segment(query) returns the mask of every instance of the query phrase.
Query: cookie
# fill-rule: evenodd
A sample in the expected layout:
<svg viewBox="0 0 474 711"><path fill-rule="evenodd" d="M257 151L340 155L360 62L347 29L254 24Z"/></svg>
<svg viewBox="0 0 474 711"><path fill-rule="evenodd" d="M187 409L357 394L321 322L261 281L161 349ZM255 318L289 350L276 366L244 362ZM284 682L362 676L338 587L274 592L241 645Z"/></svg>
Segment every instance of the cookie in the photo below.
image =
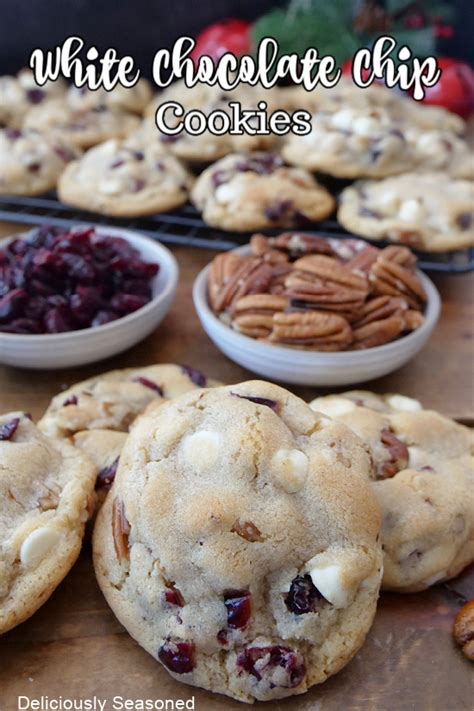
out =
<svg viewBox="0 0 474 711"><path fill-rule="evenodd" d="M61 202L98 213L120 217L130 217L154 214L179 207L186 202L193 179L191 175L176 158L163 152L157 142L146 145L112 139L91 149L80 159L70 164L61 177L58 184L58 192Z"/></svg>
<svg viewBox="0 0 474 711"><path fill-rule="evenodd" d="M35 128L47 132L53 132L62 137L64 141L82 149L86 149L112 138L124 138L139 126L140 121L136 115L116 109L109 109L101 104L89 110L72 108L66 100L54 100L32 109L27 113L23 125L27 128Z"/></svg>
<svg viewBox="0 0 474 711"><path fill-rule="evenodd" d="M285 142L282 149L282 155L288 163L313 171L320 171L339 178L382 177L404 172L413 168L416 164L416 159L405 132L386 110L376 108L346 107L336 112L322 111L313 116L310 133L302 136L290 135Z"/></svg>
<svg viewBox="0 0 474 711"><path fill-rule="evenodd" d="M402 243L415 248L433 252L459 249L474 245L474 224L473 220L474 184L464 180L455 180L442 173L411 173L378 181L361 181L341 192L338 219L347 230L372 240L387 240Z"/></svg>
<svg viewBox="0 0 474 711"><path fill-rule="evenodd" d="M42 87L38 86L34 80L33 73L28 69L23 69L15 76L0 76L0 127L7 127L20 128L25 114L33 107L40 104L45 104L49 99L64 97L67 84L61 79L54 81L47 81Z"/></svg>
<svg viewBox="0 0 474 711"><path fill-rule="evenodd" d="M187 394L158 408L152 415L140 417L127 439L112 489L98 517L94 533L94 563L98 581L111 608L132 636L178 680L247 702L276 699L304 692L343 667L361 646L374 616L381 573L381 554L378 541L379 513L367 482L370 461L361 443L346 427L315 414L303 401L276 385L257 381Z"/></svg>
<svg viewBox="0 0 474 711"><path fill-rule="evenodd" d="M332 196L306 171L285 166L282 160L276 155L268 153L254 153L252 154L232 154L219 161L205 170L198 178L191 193L191 199L208 224L225 230L246 231L277 227L287 227L299 222L316 221L329 217L334 208L335 202Z"/></svg>
<svg viewBox="0 0 474 711"><path fill-rule="evenodd" d="M216 381L209 380L199 371L189 367L170 364L161 364L140 368L131 368L111 371L76 384L53 398L47 410L38 425L42 431L53 437L69 437L83 430L107 429L126 433L134 420L144 410L149 403L175 397L192 389L215 385Z"/></svg>
<svg viewBox="0 0 474 711"><path fill-rule="evenodd" d="M474 560L474 479L473 438L469 429L433 411L420 409L420 402L398 395L378 396L368 393L356 391L339 395L318 398L311 403L311 407L349 426L365 443L372 455L372 486L382 511L382 529L381 536L384 553L384 568L382 588L402 592L415 592L456 576L465 567Z"/></svg>
<svg viewBox="0 0 474 711"><path fill-rule="evenodd" d="M54 441L47 437L21 412L0 416L0 635L27 619L46 601L74 564L80 550L85 526L93 500L95 470L91 461L66 441Z"/></svg>
<svg viewBox="0 0 474 711"><path fill-rule="evenodd" d="M325 88L319 85L313 91L306 91L301 85L282 90L286 107L292 110L304 109L314 113L322 111L333 113L345 108L374 109L381 109L387 111L393 119L421 129L446 131L462 135L466 130L466 123L461 117L441 107L427 105L416 101L394 89L388 89L385 85L374 82L371 86L360 88L349 78L343 76L333 88Z"/></svg>
<svg viewBox="0 0 474 711"><path fill-rule="evenodd" d="M132 87L128 88L119 84L113 89L108 91L103 88L95 90L91 90L86 86L81 87L71 86L67 93L67 102L75 109L92 109L98 106L105 106L112 109L117 109L138 114L142 114L151 101L152 96L151 85L146 79L142 78Z"/></svg>
<svg viewBox="0 0 474 711"><path fill-rule="evenodd" d="M96 481L95 485L96 495L96 510L102 505L111 486L114 480L122 450L129 433L103 429L94 429L78 432L72 436L72 444L86 454L94 464L96 472Z"/></svg>
<svg viewBox="0 0 474 711"><path fill-rule="evenodd" d="M27 195L31 196L43 193L55 187L58 179L68 162L78 157L78 151L65 144L59 136L49 136L33 129L21 129L8 128L0 131L0 194Z"/></svg>
<svg viewBox="0 0 474 711"><path fill-rule="evenodd" d="M474 155L468 143L460 137L449 131L433 130L421 130L417 127L407 130L407 139L411 145L416 158L418 171L427 172L437 171L445 173L455 178L474 179Z"/></svg>

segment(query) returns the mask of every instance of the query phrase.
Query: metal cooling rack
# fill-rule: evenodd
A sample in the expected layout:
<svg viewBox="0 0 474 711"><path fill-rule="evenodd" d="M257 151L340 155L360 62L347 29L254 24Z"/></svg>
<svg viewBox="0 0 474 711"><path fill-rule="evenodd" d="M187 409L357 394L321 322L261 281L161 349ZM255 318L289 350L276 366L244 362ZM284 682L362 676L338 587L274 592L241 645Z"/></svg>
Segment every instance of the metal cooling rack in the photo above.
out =
<svg viewBox="0 0 474 711"><path fill-rule="evenodd" d="M88 225L93 224L121 227L136 230L166 244L212 249L224 251L249 242L249 233L224 233L205 224L195 209L189 204L174 212L133 219L118 219L77 210L58 201L54 193L38 197L0 196L0 220L27 225L35 225L49 224L66 228L80 224ZM420 268L426 271L450 273L462 273L474 270L474 248L447 253L431 254L417 252ZM324 237L345 238L355 236L343 229L335 219L328 219L310 228L298 229L299 232L311 232ZM282 229L273 231L276 235Z"/></svg>

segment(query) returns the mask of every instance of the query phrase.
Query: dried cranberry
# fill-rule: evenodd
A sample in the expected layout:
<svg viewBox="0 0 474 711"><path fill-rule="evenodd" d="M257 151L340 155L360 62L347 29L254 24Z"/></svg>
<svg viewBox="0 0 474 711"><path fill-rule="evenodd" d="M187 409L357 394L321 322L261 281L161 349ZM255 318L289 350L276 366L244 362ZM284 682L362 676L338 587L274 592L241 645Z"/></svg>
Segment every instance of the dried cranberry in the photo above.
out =
<svg viewBox="0 0 474 711"><path fill-rule="evenodd" d="M40 171L41 167L41 163L39 162L34 162L36 163L32 163L27 166L28 171L32 173L36 173Z"/></svg>
<svg viewBox="0 0 474 711"><path fill-rule="evenodd" d="M390 478L408 466L409 458L409 452L407 447L402 441L398 439L390 429L383 429L380 436L381 442L389 453L390 459L379 464L377 474L378 479Z"/></svg>
<svg viewBox="0 0 474 711"><path fill-rule="evenodd" d="M170 143L168 144L174 143L180 140L181 136L178 134L171 135L165 134L160 134L160 141L164 143Z"/></svg>
<svg viewBox="0 0 474 711"><path fill-rule="evenodd" d="M111 165L110 163L110 168L113 169L115 169L124 165L125 161L122 159L116 159Z"/></svg>
<svg viewBox="0 0 474 711"><path fill-rule="evenodd" d="M207 383L207 379L205 375L198 370L192 367L183 365L181 369L185 375L187 375L191 382L200 387L205 387Z"/></svg>
<svg viewBox="0 0 474 711"><path fill-rule="evenodd" d="M64 162L69 162L75 157L73 152L69 150L62 146L56 146L58 145L54 146L54 150L57 156Z"/></svg>
<svg viewBox="0 0 474 711"><path fill-rule="evenodd" d="M280 403L276 401L270 399L251 396L244 396L237 393L232 392L231 395L235 396L242 399L246 399L254 403L261 405L266 406L273 410L275 413L279 414L280 407Z"/></svg>
<svg viewBox="0 0 474 711"><path fill-rule="evenodd" d="M68 317L68 309L63 306L57 306L59 307L52 308L45 314L44 321L45 330L49 333L57 333L66 332L72 330L72 325L70 320Z"/></svg>
<svg viewBox="0 0 474 711"><path fill-rule="evenodd" d="M456 219L456 223L458 227L462 230L466 230L470 228L472 224L473 220L473 215L470 211L459 215Z"/></svg>
<svg viewBox="0 0 474 711"><path fill-rule="evenodd" d="M45 96L45 92L41 89L37 88L27 90L26 92L29 102L33 104L39 104L44 100Z"/></svg>
<svg viewBox="0 0 474 711"><path fill-rule="evenodd" d="M171 583L167 586L167 590L165 592L165 601L169 604L174 605L180 607L184 607L185 602L183 597L180 591L175 587L173 583Z"/></svg>
<svg viewBox="0 0 474 711"><path fill-rule="evenodd" d="M177 642L167 639L159 649L158 654L158 658L163 664L167 668L171 671L177 674L191 673L195 666L195 648L193 642Z"/></svg>
<svg viewBox="0 0 474 711"><path fill-rule="evenodd" d="M261 175L269 175L279 168L283 166L283 162L280 157L272 154L257 154L237 163L235 169L239 172L254 172Z"/></svg>
<svg viewBox="0 0 474 711"><path fill-rule="evenodd" d="M26 334L38 334L42 333L42 326L40 322L36 320L27 318L20 318L9 322L9 325L0 324L0 331L7 333L28 335Z"/></svg>
<svg viewBox="0 0 474 711"><path fill-rule="evenodd" d="M230 175L228 171L222 170L217 170L212 174L211 178L213 187L216 188L225 183L229 181Z"/></svg>
<svg viewBox="0 0 474 711"><path fill-rule="evenodd" d="M91 322L91 327L97 327L115 321L120 317L115 312L104 310L99 311Z"/></svg>
<svg viewBox="0 0 474 711"><path fill-rule="evenodd" d="M6 423L0 426L0 441L8 441L12 439L18 427L21 418L14 418Z"/></svg>
<svg viewBox="0 0 474 711"><path fill-rule="evenodd" d="M64 407L72 405L76 405L78 404L78 400L77 396L73 395L68 398L62 403L62 407Z"/></svg>
<svg viewBox="0 0 474 711"><path fill-rule="evenodd" d="M259 681L265 679L270 686L277 686L285 688L295 688L303 681L306 671L304 660L300 653L284 646L277 645L262 647L248 647L237 655L237 670L240 675L244 671L253 676ZM282 676L281 670L285 672Z"/></svg>
<svg viewBox="0 0 474 711"><path fill-rule="evenodd" d="M313 612L318 608L320 601L324 601L325 599L314 585L309 574L296 577L292 582L288 593L285 598L285 605L290 611L297 615Z"/></svg>
<svg viewBox="0 0 474 711"><path fill-rule="evenodd" d="M97 476L95 487L96 490L108 488L110 487L114 480L118 465L119 461L119 457L117 457L111 465L107 466L100 470Z"/></svg>
<svg viewBox="0 0 474 711"><path fill-rule="evenodd" d="M251 613L251 608L250 595L249 591L243 590L229 590L224 593L224 602L227 612L227 623L229 628L234 629L240 629L246 627L250 619Z"/></svg>
<svg viewBox="0 0 474 711"><path fill-rule="evenodd" d="M28 295L26 291L22 289L14 289L3 296L0 300L0 322L5 321L9 321L19 316L22 312L28 297Z"/></svg>
<svg viewBox="0 0 474 711"><path fill-rule="evenodd" d="M268 220L273 222L277 222L287 217L289 212L291 212L293 208L293 201L288 199L277 202L269 206L263 211Z"/></svg>
<svg viewBox="0 0 474 711"><path fill-rule="evenodd" d="M18 139L23 135L21 130L17 129L16 129L9 128L5 129L5 134L8 139L12 141L14 141Z"/></svg>
<svg viewBox="0 0 474 711"><path fill-rule="evenodd" d="M155 391L160 397L164 397L164 395L162 387L147 378L139 376L141 377L132 378L132 382L140 383L143 386Z"/></svg>
<svg viewBox="0 0 474 711"><path fill-rule="evenodd" d="M113 309L124 315L131 313L141 308L148 303L148 298L133 294L117 294L111 299L110 305Z"/></svg>

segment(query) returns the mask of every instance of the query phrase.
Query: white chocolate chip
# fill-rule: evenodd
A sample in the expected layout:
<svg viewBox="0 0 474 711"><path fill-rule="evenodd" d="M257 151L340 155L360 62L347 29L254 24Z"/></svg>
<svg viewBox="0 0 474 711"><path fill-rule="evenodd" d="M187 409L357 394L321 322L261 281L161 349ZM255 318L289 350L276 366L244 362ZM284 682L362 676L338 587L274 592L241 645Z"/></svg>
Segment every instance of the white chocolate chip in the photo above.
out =
<svg viewBox="0 0 474 711"><path fill-rule="evenodd" d="M349 602L349 595L347 590L343 588L342 577L342 570L340 565L329 565L328 566L312 569L309 573L313 583L326 600L332 604L336 608L343 608L347 606Z"/></svg>
<svg viewBox="0 0 474 711"><path fill-rule="evenodd" d="M417 400L406 396L396 394L388 397L387 399L387 403L392 409L403 412L416 412L422 409L421 403Z"/></svg>
<svg viewBox="0 0 474 711"><path fill-rule="evenodd" d="M122 190L122 182L118 180L114 179L104 179L100 181L98 187L99 191L104 194L111 195L120 193Z"/></svg>
<svg viewBox="0 0 474 711"><path fill-rule="evenodd" d="M235 187L228 184L223 184L218 187L215 192L215 199L220 203L225 204L230 202L238 197L238 192Z"/></svg>
<svg viewBox="0 0 474 711"><path fill-rule="evenodd" d="M307 476L309 465L308 457L301 451L297 449L280 449L273 455L271 464L274 475L277 481L287 493L293 493L299 490L303 486Z"/></svg>
<svg viewBox="0 0 474 711"><path fill-rule="evenodd" d="M378 123L375 119L368 117L361 116L355 119L352 123L352 130L357 134L361 136L370 136L374 134L378 128Z"/></svg>
<svg viewBox="0 0 474 711"><path fill-rule="evenodd" d="M183 449L184 457L188 464L200 471L207 470L216 464L219 455L220 447L220 437L218 433L210 430L200 430L186 437L183 442Z"/></svg>
<svg viewBox="0 0 474 711"><path fill-rule="evenodd" d="M381 207L384 211L389 212L394 212L398 210L400 202L399 196L393 191L382 192L377 201L376 207Z"/></svg>
<svg viewBox="0 0 474 711"><path fill-rule="evenodd" d="M425 211L419 200L413 198L403 201L401 205L398 213L398 217L403 220L410 221L416 221L423 217Z"/></svg>
<svg viewBox="0 0 474 711"><path fill-rule="evenodd" d="M349 413L356 409L356 404L351 400L347 398L336 396L328 396L321 398L317 398L310 403L311 409L333 418Z"/></svg>
<svg viewBox="0 0 474 711"><path fill-rule="evenodd" d="M37 566L53 547L57 545L60 539L60 532L49 527L41 527L32 531L22 543L20 551L20 560L23 565L27 567L33 567Z"/></svg>
<svg viewBox="0 0 474 711"><path fill-rule="evenodd" d="M342 130L351 130L354 119L354 115L352 111L347 109L344 109L337 112L332 116L331 121L332 125L336 128Z"/></svg>

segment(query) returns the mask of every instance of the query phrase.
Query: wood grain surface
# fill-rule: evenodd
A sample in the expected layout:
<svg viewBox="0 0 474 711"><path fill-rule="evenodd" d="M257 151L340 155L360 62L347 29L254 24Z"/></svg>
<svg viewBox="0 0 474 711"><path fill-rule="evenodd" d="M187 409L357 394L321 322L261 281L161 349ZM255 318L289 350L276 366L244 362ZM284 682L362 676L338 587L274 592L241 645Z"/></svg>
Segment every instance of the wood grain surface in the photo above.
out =
<svg viewBox="0 0 474 711"><path fill-rule="evenodd" d="M91 565L90 543L86 541L78 563L46 604L32 619L0 638L0 711L17 711L18 696L60 698L92 699L95 695L107 701L106 711L113 708L112 699L116 694L133 699L194 699L198 711L222 711L244 707L237 702L177 683L129 637L108 608L96 584ZM416 595L382 595L374 625L362 650L343 672L305 695L281 702L257 703L255 707L285 711L334 711L367 709L371 711L438 711L474 709L473 669L450 640L453 617L464 599L474 597L474 568L453 582ZM174 362L192 365L228 383L254 377L220 354L202 331L192 305L191 290L196 273L214 256L210 251L174 249L182 271L178 294L171 311L158 330L141 344L114 359L80 369L50 372L20 370L0 366L0 411L22 409L39 418L53 394L76 381L115 367L141 366L158 362ZM443 301L442 319L428 344L414 360L397 372L364 386L379 392L400 392L422 400L425 405L469 423L474 423L473 333L473 276L435 276ZM304 398L312 398L323 390L293 388Z"/></svg>

